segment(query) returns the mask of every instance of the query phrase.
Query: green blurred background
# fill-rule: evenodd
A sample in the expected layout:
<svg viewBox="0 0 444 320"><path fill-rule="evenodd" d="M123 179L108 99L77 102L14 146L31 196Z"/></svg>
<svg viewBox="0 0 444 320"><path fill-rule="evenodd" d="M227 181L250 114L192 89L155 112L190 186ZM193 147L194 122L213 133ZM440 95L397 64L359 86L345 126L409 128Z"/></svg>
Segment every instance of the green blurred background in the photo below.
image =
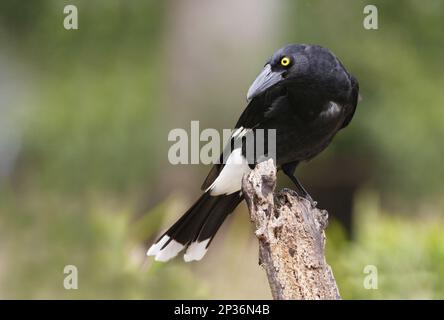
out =
<svg viewBox="0 0 444 320"><path fill-rule="evenodd" d="M168 132L175 127L189 130L191 120L200 120L201 128L231 128L244 107L247 88L273 50L287 43L316 43L332 49L359 80L363 99L350 126L339 134L329 149L300 169L304 183L332 217L327 233L327 255L344 299L381 298L444 298L444 181L444 107L444 1L283 1L251 0L207 1L203 0L171 1L78 0L0 1L0 298L108 299L219 298L271 298L265 274L257 264L257 245L244 203L229 218L216 237L206 257L199 263L186 264L179 258L165 265L145 258L145 252L154 239L195 200L208 167L201 165L171 165L168 161ZM63 28L63 7L69 3L78 6L80 29L68 31ZM375 4L379 11L379 30L363 29L363 7L368 4ZM76 265L79 271L79 289L64 290L64 265ZM378 267L378 290L368 290L363 287L365 265ZM291 185L283 176L280 186Z"/></svg>

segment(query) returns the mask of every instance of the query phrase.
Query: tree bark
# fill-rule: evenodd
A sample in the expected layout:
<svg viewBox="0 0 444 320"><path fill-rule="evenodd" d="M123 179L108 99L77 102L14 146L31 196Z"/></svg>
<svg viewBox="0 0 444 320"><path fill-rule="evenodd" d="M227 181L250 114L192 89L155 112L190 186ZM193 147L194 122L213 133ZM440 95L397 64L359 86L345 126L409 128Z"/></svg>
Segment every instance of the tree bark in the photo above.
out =
<svg viewBox="0 0 444 320"><path fill-rule="evenodd" d="M250 213L250 217L256 228L255 234L259 240L259 263L266 271L273 298L278 300L297 299L341 299L331 268L326 262L324 254L325 244L325 235L324 231L328 220L328 213L324 210L314 209L309 201L298 196L295 191L287 189L274 193L276 182L276 168L271 159L257 165L255 169L243 178L242 188Z"/></svg>

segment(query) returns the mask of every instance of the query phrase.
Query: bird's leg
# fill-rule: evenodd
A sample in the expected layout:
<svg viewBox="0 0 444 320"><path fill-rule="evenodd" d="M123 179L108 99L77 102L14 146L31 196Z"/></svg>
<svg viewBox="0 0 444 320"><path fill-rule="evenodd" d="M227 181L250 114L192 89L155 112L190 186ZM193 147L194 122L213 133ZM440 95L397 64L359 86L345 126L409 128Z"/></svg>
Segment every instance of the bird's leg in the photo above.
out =
<svg viewBox="0 0 444 320"><path fill-rule="evenodd" d="M317 204L310 195L305 189L302 185L297 177L293 175L290 175L286 174L294 184L298 190L297 191L298 194L302 197L308 200L309 200L313 207L316 207Z"/></svg>
<svg viewBox="0 0 444 320"><path fill-rule="evenodd" d="M287 164L282 166L282 169L285 175L290 178L290 179L294 184L297 189L297 193L302 197L310 201L311 204L313 208L316 207L317 204L310 195L305 189L302 185L299 180L294 174L295 169L298 164L298 161L297 163L293 163Z"/></svg>

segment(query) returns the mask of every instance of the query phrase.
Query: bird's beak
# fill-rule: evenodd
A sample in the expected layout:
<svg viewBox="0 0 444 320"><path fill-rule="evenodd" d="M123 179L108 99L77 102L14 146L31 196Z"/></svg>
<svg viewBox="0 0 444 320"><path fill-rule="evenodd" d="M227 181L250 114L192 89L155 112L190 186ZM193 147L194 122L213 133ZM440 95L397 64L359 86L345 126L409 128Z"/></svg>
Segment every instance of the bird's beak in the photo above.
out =
<svg viewBox="0 0 444 320"><path fill-rule="evenodd" d="M255 97L259 95L269 88L283 80L282 72L273 72L271 68L270 64L266 64L264 68L254 81L250 87L247 94L247 101L249 102Z"/></svg>

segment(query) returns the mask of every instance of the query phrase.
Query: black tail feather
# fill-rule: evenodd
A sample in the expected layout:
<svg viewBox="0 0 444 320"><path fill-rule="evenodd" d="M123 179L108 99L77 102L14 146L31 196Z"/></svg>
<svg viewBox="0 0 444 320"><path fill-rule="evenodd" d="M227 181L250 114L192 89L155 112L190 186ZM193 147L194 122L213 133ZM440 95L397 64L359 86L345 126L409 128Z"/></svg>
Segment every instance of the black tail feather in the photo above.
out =
<svg viewBox="0 0 444 320"><path fill-rule="evenodd" d="M234 193L227 195L211 196L209 192L206 192L194 203L192 207L167 230L156 242L157 245L165 236L168 236L168 240L164 242L159 252L166 248L173 240L187 248L192 242L201 242L209 239L206 248L208 246L227 216L232 212L243 199L243 195L239 192Z"/></svg>

